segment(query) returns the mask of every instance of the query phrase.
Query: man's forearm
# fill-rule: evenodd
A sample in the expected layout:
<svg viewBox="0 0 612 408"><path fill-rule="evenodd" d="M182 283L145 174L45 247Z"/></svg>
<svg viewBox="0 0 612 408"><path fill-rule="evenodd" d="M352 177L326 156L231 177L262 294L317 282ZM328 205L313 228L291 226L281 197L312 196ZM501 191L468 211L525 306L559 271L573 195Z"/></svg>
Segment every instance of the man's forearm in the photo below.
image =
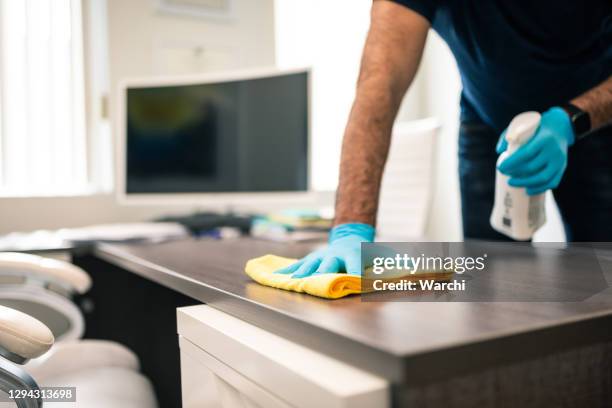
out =
<svg viewBox="0 0 612 408"><path fill-rule="evenodd" d="M357 92L357 96L350 115L343 142L340 170L340 177L336 200L336 214L335 223L358 222L374 225L376 216L380 182L390 143L391 128L397 111L398 104L395 97L382 90L383 86L376 84L370 86L363 84ZM378 80L372 77L367 80L374 82Z"/></svg>
<svg viewBox="0 0 612 408"><path fill-rule="evenodd" d="M570 102L584 111L589 113L592 129L598 128L608 123L612 122L612 75L607 80L574 99Z"/></svg>
<svg viewBox="0 0 612 408"><path fill-rule="evenodd" d="M425 19L413 12L395 4L384 1L375 1L372 8L372 22L364 50L356 95L344 136L342 150L339 186L337 191L335 224L358 222L375 225L380 183L389 148L392 126L404 94L414 76L420 60L429 25Z"/></svg>

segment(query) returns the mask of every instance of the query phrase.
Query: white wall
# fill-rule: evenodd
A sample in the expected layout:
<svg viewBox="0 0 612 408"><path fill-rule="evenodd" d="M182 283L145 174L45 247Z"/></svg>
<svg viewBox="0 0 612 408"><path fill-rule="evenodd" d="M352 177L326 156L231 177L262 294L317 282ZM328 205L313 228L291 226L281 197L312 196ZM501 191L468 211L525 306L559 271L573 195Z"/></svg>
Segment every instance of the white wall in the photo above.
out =
<svg viewBox="0 0 612 408"><path fill-rule="evenodd" d="M369 24L371 0L275 0L276 54L277 65L284 68L307 66L313 67L312 110L312 185L315 190L334 190L337 184L340 150L342 137L354 96L361 55ZM400 116L409 119L421 116L418 92L420 82L418 81L410 90Z"/></svg>
<svg viewBox="0 0 612 408"><path fill-rule="evenodd" d="M110 76L114 85L123 78L156 75L167 75L210 71L257 66L270 66L274 64L274 19L273 0L234 0L234 13L227 19L216 19L170 14L159 10L154 0L108 0L108 12L110 61Z"/></svg>
<svg viewBox="0 0 612 408"><path fill-rule="evenodd" d="M316 190L334 190L337 182L341 138L354 94L354 85L356 81L360 56L367 30L370 0L337 0L333 1L321 0L275 0L276 59L278 67L287 68L299 66L312 66L312 98L311 127L312 187Z"/></svg>

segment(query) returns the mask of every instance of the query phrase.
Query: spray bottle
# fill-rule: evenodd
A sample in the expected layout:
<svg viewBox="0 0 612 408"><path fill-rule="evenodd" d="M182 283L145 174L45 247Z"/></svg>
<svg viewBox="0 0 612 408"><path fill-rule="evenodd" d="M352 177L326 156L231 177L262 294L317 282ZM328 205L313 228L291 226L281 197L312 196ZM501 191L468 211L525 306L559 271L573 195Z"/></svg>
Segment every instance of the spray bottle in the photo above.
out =
<svg viewBox="0 0 612 408"><path fill-rule="evenodd" d="M490 224L495 230L516 240L523 241L531 239L536 230L540 228L546 221L545 206L545 193L532 196L527 195L526 189L508 185L509 177L496 170L496 185L494 206L490 219ZM531 139L539 127L541 116L538 112L526 112L518 115L512 120L507 130L505 137L508 144L507 150L501 154L497 161L498 165L521 146Z"/></svg>

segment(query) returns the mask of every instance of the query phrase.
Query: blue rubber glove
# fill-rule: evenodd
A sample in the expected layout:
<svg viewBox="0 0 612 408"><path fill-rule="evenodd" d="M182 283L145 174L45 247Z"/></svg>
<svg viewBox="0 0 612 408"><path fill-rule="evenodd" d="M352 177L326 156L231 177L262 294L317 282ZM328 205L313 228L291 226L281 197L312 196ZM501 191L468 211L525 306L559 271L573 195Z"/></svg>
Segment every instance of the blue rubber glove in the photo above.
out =
<svg viewBox="0 0 612 408"><path fill-rule="evenodd" d="M295 278L302 278L315 274L345 272L352 275L361 275L361 242L372 242L375 234L375 229L370 225L359 223L348 223L336 226L330 232L328 246L315 251L293 264L274 273L291 274Z"/></svg>
<svg viewBox="0 0 612 408"><path fill-rule="evenodd" d="M516 187L525 187L528 195L535 195L557 187L560 182L567 165L568 147L574 143L575 137L572 125L568 115L562 108L554 107L542 114L540 125L536 133L531 139L503 161L498 167L501 173L509 176L509 185ZM496 149L498 154L506 150L505 130L501 136Z"/></svg>

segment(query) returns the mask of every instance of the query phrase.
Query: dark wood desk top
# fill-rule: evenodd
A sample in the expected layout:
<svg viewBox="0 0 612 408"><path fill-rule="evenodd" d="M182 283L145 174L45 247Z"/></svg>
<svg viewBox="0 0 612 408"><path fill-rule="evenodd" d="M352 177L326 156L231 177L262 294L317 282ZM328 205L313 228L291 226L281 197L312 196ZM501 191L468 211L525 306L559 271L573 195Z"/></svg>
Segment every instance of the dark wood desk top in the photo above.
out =
<svg viewBox="0 0 612 408"><path fill-rule="evenodd" d="M499 302L434 303L430 302L365 302L358 296L331 301L261 286L251 281L243 272L245 261L269 253L298 258L310 250L311 245L274 243L249 239L238 239L230 241L193 240L151 244L100 245L95 251L96 256L273 332L375 372L394 381L424 381L524 359L590 343L610 340L612 336L612 292L609 288L586 301L561 303ZM606 277L609 287L612 282L612 268L607 267ZM562 261L556 268L564 268Z"/></svg>

